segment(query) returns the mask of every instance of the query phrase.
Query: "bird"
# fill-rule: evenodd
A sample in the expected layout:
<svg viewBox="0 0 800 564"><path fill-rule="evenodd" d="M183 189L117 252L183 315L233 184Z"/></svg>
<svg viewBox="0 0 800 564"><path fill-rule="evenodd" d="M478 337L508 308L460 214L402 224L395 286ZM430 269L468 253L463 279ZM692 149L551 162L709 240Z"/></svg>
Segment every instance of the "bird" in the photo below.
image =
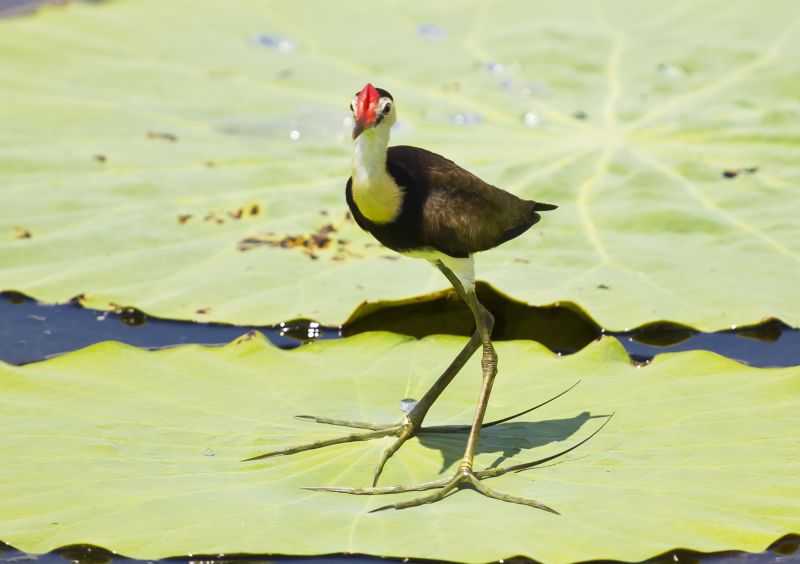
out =
<svg viewBox="0 0 800 564"><path fill-rule="evenodd" d="M535 408L486 424L484 419L493 383L497 374L498 357L491 340L494 317L478 300L475 287L474 255L498 246L523 234L541 219L540 212L555 210L557 205L523 199L484 181L445 157L422 148L410 146L388 146L391 128L398 116L393 95L368 83L351 99L353 149L351 175L345 186L345 199L355 222L386 247L408 257L427 260L444 275L474 315L475 329L471 338L445 371L398 424L382 425L307 415L297 417L321 423L357 428L363 431L340 437L281 449L247 459L256 460L279 455L287 455L337 444L394 436L395 440L382 454L376 466L371 487L311 487L307 489L363 495L383 494L434 489L434 493L414 499L383 506L373 510L404 509L442 500L456 490L470 488L488 497L558 513L543 503L498 492L481 483L483 479L540 464L545 459L502 469L496 467L477 472L473 469L475 450L483 427L512 419ZM472 425L458 429L469 430L464 454L454 475L422 484L379 487L377 483L385 465L407 440L422 431L453 432L454 426L422 427L423 420L434 403L478 348L482 348L482 384Z"/></svg>

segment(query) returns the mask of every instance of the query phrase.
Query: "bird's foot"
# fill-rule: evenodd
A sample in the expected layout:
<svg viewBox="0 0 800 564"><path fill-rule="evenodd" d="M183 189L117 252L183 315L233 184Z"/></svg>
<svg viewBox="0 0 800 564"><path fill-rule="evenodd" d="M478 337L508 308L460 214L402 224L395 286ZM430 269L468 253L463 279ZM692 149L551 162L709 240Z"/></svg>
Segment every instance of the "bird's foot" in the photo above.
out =
<svg viewBox="0 0 800 564"><path fill-rule="evenodd" d="M375 468L372 485L376 485L386 463L391 457L409 439L416 435L423 428L407 416L399 423L390 425L383 425L307 415L301 415L295 417L319 423L368 430L331 439L321 440L271 451L260 455L245 459L244 462L259 460L281 455L289 455L339 444L369 440L392 436L396 437L392 444L384 450ZM441 432L456 432L461 430L461 426L445 426Z"/></svg>
<svg viewBox="0 0 800 564"><path fill-rule="evenodd" d="M345 493L353 495L378 495L437 489L434 493L410 500L382 506L370 511L375 512L390 509L405 509L439 501L458 490L469 488L485 496L502 501L524 505L557 514L556 510L538 501L502 493L484 485L481 480L500 476L509 472L520 472L543 464L558 458L579 447L599 433L612 417L613 412L601 426L584 439L572 446L552 455L529 462L505 467L495 467L475 472L472 468L472 462L465 459L454 476L407 486L403 485L362 487L338 487L334 486L308 487L303 489L326 492Z"/></svg>
<svg viewBox="0 0 800 564"><path fill-rule="evenodd" d="M319 423L365 430L360 432L330 439L326 439L280 449L272 451L243 460L254 461L282 455L290 455L334 445L355 442L364 441L393 436L397 438L384 450L375 468L372 485L376 485L386 463L401 447L408 440L418 434L425 433L466 433L470 431L470 425L452 425L422 426L417 422L413 409L400 423L385 425L347 420L343 420L311 415L300 415L296 418ZM515 419L549 403L567 393L581 381L578 381L567 389L539 404L509 416L482 424L482 428L489 427Z"/></svg>
<svg viewBox="0 0 800 564"><path fill-rule="evenodd" d="M385 505L369 511L374 512L390 509L406 509L440 501L452 493L461 489L469 488L485 496L507 502L520 504L558 514L555 510L538 501L502 493L486 486L480 480L491 475L484 472L474 472L469 464L463 463L455 475L451 477L408 486L399 485L395 486L349 487L312 487L304 488L310 490L353 494L354 495L376 495L436 489L434 493L409 500Z"/></svg>

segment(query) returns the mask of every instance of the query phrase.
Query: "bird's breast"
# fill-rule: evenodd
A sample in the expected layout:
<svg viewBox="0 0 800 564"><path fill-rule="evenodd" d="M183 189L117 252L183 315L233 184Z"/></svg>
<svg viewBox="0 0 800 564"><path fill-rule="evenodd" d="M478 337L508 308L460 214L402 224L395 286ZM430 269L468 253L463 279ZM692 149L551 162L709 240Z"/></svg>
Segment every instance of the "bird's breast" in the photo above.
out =
<svg viewBox="0 0 800 564"><path fill-rule="evenodd" d="M353 201L362 215L371 222L379 225L391 223L396 220L402 211L404 190L387 174L376 178L364 177L355 170L353 176L352 193Z"/></svg>

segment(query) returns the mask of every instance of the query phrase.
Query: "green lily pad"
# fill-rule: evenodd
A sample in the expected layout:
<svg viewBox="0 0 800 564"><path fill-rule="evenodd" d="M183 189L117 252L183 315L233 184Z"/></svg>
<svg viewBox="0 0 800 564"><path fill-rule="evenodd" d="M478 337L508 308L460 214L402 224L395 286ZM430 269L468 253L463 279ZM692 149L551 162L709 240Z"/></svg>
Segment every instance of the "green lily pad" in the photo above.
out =
<svg viewBox="0 0 800 564"><path fill-rule="evenodd" d="M599 435L555 464L490 480L490 485L507 493L536 498L562 512L561 516L485 498L465 490L435 504L404 511L368 512L388 499L306 491L304 485L367 485L378 456L389 440L338 446L294 456L247 463L240 460L277 447L341 434L344 430L292 418L307 413L387 423L400 419L399 399L420 396L465 342L462 338L441 336L418 340L374 332L338 342L317 343L291 351L281 351L254 337L215 350L194 346L151 352L109 342L34 365L0 367L0 539L28 552L41 552L72 543L90 543L145 560L178 554L257 553L314 554L344 552L481 562L522 554L546 563L610 558L637 561L679 546L704 551L727 549L759 551L784 534L800 531L800 459L795 431L800 423L800 369L754 369L703 351L659 356L649 367L634 367L616 340L602 340L573 356L559 358L535 343L499 342L500 371L487 417L498 418L538 403L581 379L580 385L558 400L519 419L486 430L481 437L476 466L516 464L552 454L584 439L614 411L614 417ZM383 484L419 482L455 471L466 440L464 434L414 438L389 462ZM476 357L441 397L429 415L428 424L469 422L477 398L480 368ZM389 496L395 501L416 494Z"/></svg>
<svg viewBox="0 0 800 564"><path fill-rule="evenodd" d="M4 203L0 212L1 288L22 291L49 302L81 295L90 307L134 306L163 317L264 324L303 316L338 325L365 301L409 299L447 287L446 280L421 261L397 260L346 219L343 191L349 168L348 101L368 79L394 92L400 117L392 142L420 145L449 156L489 181L524 196L561 205L531 232L478 258L478 276L506 294L533 304L573 302L586 309L604 327L617 330L664 319L708 330L750 323L772 316L800 326L796 282L800 277L800 212L796 80L800 67L800 35L791 0L733 6L711 1L667 8L620 0L588 8L579 3L506 2L502 10L484 4L447 1L428 6L374 0L367 11L320 2L286 4L247 0L238 3L143 0L76 6L0 22L0 103L4 109L0 153Z"/></svg>

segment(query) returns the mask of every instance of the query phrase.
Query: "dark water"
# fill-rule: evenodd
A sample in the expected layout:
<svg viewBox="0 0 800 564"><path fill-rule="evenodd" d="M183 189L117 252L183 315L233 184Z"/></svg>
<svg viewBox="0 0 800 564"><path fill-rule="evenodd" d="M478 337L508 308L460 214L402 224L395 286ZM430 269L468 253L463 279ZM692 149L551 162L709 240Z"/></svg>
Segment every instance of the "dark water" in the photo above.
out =
<svg viewBox="0 0 800 564"><path fill-rule="evenodd" d="M148 349L157 349L188 344L218 346L227 343L252 330L262 331L275 345L284 348L292 348L310 340L340 337L339 329L321 328L309 321L269 326L237 326L221 324L183 322L149 317L132 308L124 308L114 312L85 309L75 301L59 305L42 304L19 294L6 292L0 294L0 360L13 364L22 364L38 361L104 341L113 340Z"/></svg>
<svg viewBox="0 0 800 564"><path fill-rule="evenodd" d="M325 327L308 320L282 323L274 326L240 326L167 320L148 316L133 308L123 308L113 312L85 309L76 301L59 305L43 304L17 293L0 293L0 359L13 365L38 361L107 340L114 340L147 349L157 349L192 343L213 346L223 345L252 330L260 331L280 348L292 348L313 340L339 338L367 331L384 330L419 337L435 334L470 334L473 329L471 315L466 307L457 300L446 298L411 305L388 307L341 328ZM800 331L774 321L753 327L707 333L667 324L660 324L625 332L605 332L584 314L567 308L537 308L508 300L486 288L479 288L482 300L495 315L497 321L494 336L495 340L535 339L558 353L569 354L579 350L604 334L612 335L622 343L635 362L646 362L659 353L702 349L709 350L757 367L800 365Z"/></svg>

